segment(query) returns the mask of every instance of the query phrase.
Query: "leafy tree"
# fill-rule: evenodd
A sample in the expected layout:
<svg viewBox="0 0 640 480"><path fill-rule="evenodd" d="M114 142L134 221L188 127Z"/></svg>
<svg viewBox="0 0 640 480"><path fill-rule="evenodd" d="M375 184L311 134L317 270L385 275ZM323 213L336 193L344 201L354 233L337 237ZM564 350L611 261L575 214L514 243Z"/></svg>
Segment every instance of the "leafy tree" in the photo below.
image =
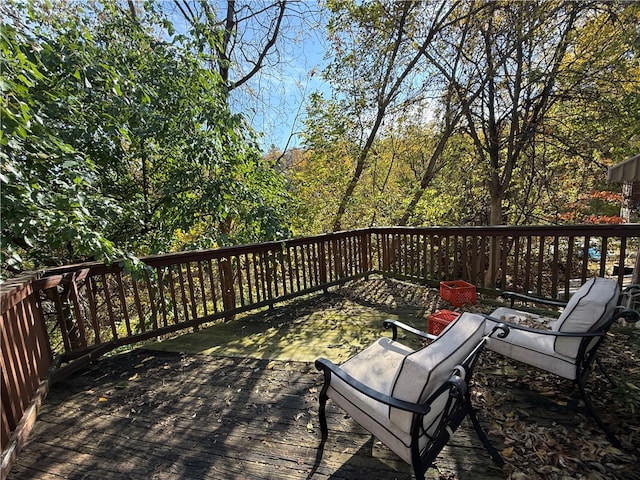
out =
<svg viewBox="0 0 640 480"><path fill-rule="evenodd" d="M307 145L305 153L300 160L292 165L288 172L291 193L296 200L296 211L293 228L295 234L317 234L331 231L333 219L337 208L336 191L341 191L345 188L357 146L352 136L354 126L342 114L343 109L347 108L344 102L328 102L321 94L313 94L309 103L309 115L304 133L304 140Z"/></svg>
<svg viewBox="0 0 640 480"><path fill-rule="evenodd" d="M1 210L2 256L3 275L44 264L55 264L88 257L110 260L123 254L104 233L104 226L120 214L120 208L112 198L101 194L98 184L98 170L95 162L60 138L54 125L56 121L49 107L55 106L69 93L58 83L56 67L49 59L58 56L60 66L64 61L46 38L38 38L23 31L17 25L7 22L0 25L2 88L1 109L2 125L0 137L2 167Z"/></svg>
<svg viewBox="0 0 640 480"><path fill-rule="evenodd" d="M465 48L463 72L473 72L475 83L483 87L478 99L464 106L467 133L474 143L479 167L486 172L490 198L489 219L490 224L511 223L528 223L550 217L544 210L557 189L566 192L560 182L567 174L556 175L564 169L575 171L575 176L569 175L574 186L593 178L594 168L583 167L579 158L567 153L582 143L584 139L564 137L562 148L551 139L560 131L565 131L571 110L583 111L591 101L593 111L598 111L603 103L601 95L615 85L616 89L631 77L621 73L628 71L623 60L627 35L615 32L621 27L606 26L614 17L626 25L632 24L628 10L636 7L558 1L554 2L492 2L491 7L475 18L477 28L461 48ZM603 149L592 148L581 160L589 162L602 155ZM461 105L468 97L468 91L459 87L457 80L451 84L458 91ZM595 96L589 100L586 91ZM585 171L593 172L584 178ZM613 76L605 72L619 72ZM592 186L582 184L589 191Z"/></svg>
<svg viewBox="0 0 640 480"><path fill-rule="evenodd" d="M494 2L483 18L478 18L478 30L474 40L466 44L469 69L477 72L485 85L477 101L470 104L465 110L467 132L473 140L479 160L487 166L490 199L490 224L504 223L503 202L508 194L518 165L526 154L531 152L539 127L554 102L559 98L556 91L558 76L562 73L570 43L575 34L577 18L582 7L578 4L557 2L533 3Z"/></svg>
<svg viewBox="0 0 640 480"><path fill-rule="evenodd" d="M436 37L450 25L472 14L477 7L472 4L469 10L458 8L456 2L437 1L427 2L396 2L392 3L336 1L328 3L333 15L329 23L329 33L336 50L335 58L325 74L334 87L336 93L333 102L340 103L349 102L347 108L341 109L342 117L350 115L356 128L351 134L351 138L357 138L359 150L355 156L352 173L340 200L333 222L333 230L341 229L343 219L362 176L369 163L376 139L400 117L411 115L416 116L428 104L432 74L428 65L424 61L425 52L433 47ZM452 129L446 129L448 135Z"/></svg>
<svg viewBox="0 0 640 480"><path fill-rule="evenodd" d="M637 116L637 46L633 45L638 6L626 3L526 2L469 2L441 4L437 2L405 2L391 6L380 2L329 2L332 14L329 33L337 55L324 76L334 84L334 97L317 102L310 110L306 140L311 162L323 163L311 171L341 171L335 190L344 192L339 201L325 200L324 215L334 211L333 229L382 221L395 224L458 222L505 223L557 222L567 218L561 209L585 197L583 193L607 189L598 183L612 152L633 153ZM415 169L417 152L421 158L420 171L407 184L407 168ZM457 208L456 214L442 214L448 209L434 207L438 201ZM426 134L422 140L409 140L411 127ZM340 158L351 164L348 183ZM388 220L384 209L397 213ZM345 151L341 146L347 140L350 146ZM336 137L337 125L345 127ZM620 132L625 140L615 143ZM474 145L474 155L467 146Z"/></svg>
<svg viewBox="0 0 640 480"><path fill-rule="evenodd" d="M175 0L153 6L177 18L182 18L187 25L186 35L190 37L205 59L209 68L217 72L228 94L228 105L235 110L250 113L254 123L261 119L265 124L278 121L282 117L289 118L292 107L291 88L292 70L284 67L292 64L296 69L300 68L300 57L304 52L305 41L314 37L322 16L322 10L317 3L292 0ZM285 151L294 133L292 124L287 146L279 146ZM320 40L316 36L314 44ZM283 91L287 98L283 101Z"/></svg>
<svg viewBox="0 0 640 480"><path fill-rule="evenodd" d="M134 15L115 4L89 4L86 11L79 9L48 16L46 6L32 5L30 21L24 23L18 7L7 7L15 20L6 30L16 32L7 49L28 51L30 64L24 62L7 69L7 99L22 95L10 110L17 112L24 111L20 101L37 109L41 118L46 118L46 133L33 130L34 145L42 145L42 138L52 138L52 147L44 145L46 160L34 174L42 184L39 190L77 206L84 221L79 235L59 235L53 220L43 221L47 214L63 227L70 225L69 209L56 209L43 205L38 219L24 210L29 203L28 178L23 189L10 196L24 172L20 161L28 154L30 142L15 143L23 130L9 129L3 143L15 145L8 153L11 161L2 166L18 172L5 180L12 187L3 190L3 233L11 231L14 236L2 242L8 253L27 246L25 224L42 233L27 253L36 265L100 258L110 259L125 252L141 255L179 248L208 247L225 243L279 238L289 233L282 225L286 204L283 179L275 172L273 162L266 162L257 149L253 135L242 116L229 112L225 87L217 73L207 68L188 37L170 35L171 26L167 19L152 13ZM65 181L65 189L56 188L44 178L51 171ZM31 82L20 89L24 71L33 70ZM82 243L85 234L92 241L93 249ZM66 184L82 190L74 197ZM83 173L71 177L70 167L78 168ZM46 234L60 241L47 244ZM66 158L76 153L75 163ZM50 252L49 258L42 257L40 252ZM104 242L97 244L91 234Z"/></svg>
<svg viewBox="0 0 640 480"><path fill-rule="evenodd" d="M275 54L275 47L281 33L281 28L288 6L286 0L280 0L272 2L243 2L232 0L222 1L219 8L206 1L173 0L175 5L192 28L191 35L198 43L200 49L206 49L211 64L215 64L218 73L228 92L240 87L248 82L264 68L267 60ZM230 77L233 69L237 74L236 78Z"/></svg>
<svg viewBox="0 0 640 480"><path fill-rule="evenodd" d="M640 38L636 27L640 21L640 5L636 2L621 2L603 5L582 22L571 56L571 69L562 79L561 87L565 93L561 109L554 111L547 132L553 143L565 146L564 154L588 160L594 158L594 152L604 157L620 161L637 154L640 144L637 127L640 122L640 91L638 87L640 75Z"/></svg>

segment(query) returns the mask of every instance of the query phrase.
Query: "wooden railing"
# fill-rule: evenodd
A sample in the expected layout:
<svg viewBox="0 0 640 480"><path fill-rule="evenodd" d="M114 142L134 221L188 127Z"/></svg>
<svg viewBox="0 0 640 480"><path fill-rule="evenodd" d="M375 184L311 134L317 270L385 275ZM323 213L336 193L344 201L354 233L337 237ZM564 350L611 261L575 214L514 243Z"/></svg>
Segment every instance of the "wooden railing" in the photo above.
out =
<svg viewBox="0 0 640 480"><path fill-rule="evenodd" d="M1 475L4 480L15 457L19 451L35 421L38 409L47 392L47 375L53 359L44 319L38 302L39 294L33 287L40 275L29 275L1 285L0 298L1 313L0 322L0 339L1 389L0 393L2 426L1 433L2 454Z"/></svg>
<svg viewBox="0 0 640 480"><path fill-rule="evenodd" d="M591 225L569 226L478 227L388 228L372 229L372 241L379 263L377 269L382 273L434 284L442 280L462 279L487 290L512 289L553 297L567 297L591 276L614 276L622 286L624 279L625 266L630 270L637 262L640 225L630 225L596 226Z"/></svg>
<svg viewBox="0 0 640 480"><path fill-rule="evenodd" d="M219 320L230 320L241 312L272 307L277 303L375 273L437 285L440 280L462 279L474 284L485 293L497 293L499 289L510 288L541 294L566 297L590 276L613 276L622 284L626 267L637 264L640 225L533 227L375 228L260 244L154 256L143 259L146 269L127 273L121 266L90 263L57 268L2 286L2 465L3 477L26 434L49 381L53 381L112 349ZM50 370L54 361L63 365Z"/></svg>

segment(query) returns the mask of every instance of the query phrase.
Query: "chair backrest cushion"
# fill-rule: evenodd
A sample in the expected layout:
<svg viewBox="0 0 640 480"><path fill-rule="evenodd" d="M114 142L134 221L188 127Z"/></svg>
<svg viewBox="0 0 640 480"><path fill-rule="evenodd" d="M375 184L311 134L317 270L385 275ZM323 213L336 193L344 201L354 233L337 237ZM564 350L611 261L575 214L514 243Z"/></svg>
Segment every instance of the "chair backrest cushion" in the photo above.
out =
<svg viewBox="0 0 640 480"><path fill-rule="evenodd" d="M466 312L446 327L436 340L424 347L406 356L396 372L391 391L391 395L396 398L415 403L423 402L443 384L450 376L454 367L462 363L483 338L485 321L482 316ZM389 419L405 431L409 431L412 418L412 414L390 407L389 414Z"/></svg>
<svg viewBox="0 0 640 480"><path fill-rule="evenodd" d="M615 280L596 277L589 280L578 289L570 298L560 317L554 322L552 328L557 331L566 332L594 332L602 328L613 316L620 294L619 286ZM573 358L577 355L578 349L582 339L578 338L569 338L557 337L555 343L555 351L561 354Z"/></svg>

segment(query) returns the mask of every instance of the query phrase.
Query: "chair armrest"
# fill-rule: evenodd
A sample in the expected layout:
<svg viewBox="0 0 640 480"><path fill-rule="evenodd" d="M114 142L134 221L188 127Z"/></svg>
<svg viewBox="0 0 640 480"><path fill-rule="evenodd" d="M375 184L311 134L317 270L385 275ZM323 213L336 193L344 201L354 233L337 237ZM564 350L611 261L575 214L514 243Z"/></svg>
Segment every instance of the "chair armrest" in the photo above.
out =
<svg viewBox="0 0 640 480"><path fill-rule="evenodd" d="M559 337L597 337L604 336L605 332L569 332L537 329L519 325L515 323L503 321L500 319L487 315L483 315L485 319L507 326L510 329L545 335L549 335Z"/></svg>
<svg viewBox="0 0 640 480"><path fill-rule="evenodd" d="M486 337L492 337L497 331L497 338L506 338L510 331L508 326L505 322L499 321L494 326L491 331ZM486 318L490 318L494 321L493 317L489 317L486 315L482 315Z"/></svg>
<svg viewBox="0 0 640 480"><path fill-rule="evenodd" d="M617 312L614 317L614 321L621 318L630 323L634 323L640 321L640 312L634 310L621 308Z"/></svg>
<svg viewBox="0 0 640 480"><path fill-rule="evenodd" d="M515 299L522 302L534 303L559 307L564 307L568 303L565 301L552 299L527 295L516 292L510 291L504 291L500 293L500 297L510 300L510 307L513 308Z"/></svg>
<svg viewBox="0 0 640 480"><path fill-rule="evenodd" d="M400 328L406 331L425 339L434 340L438 338L437 336L428 333L417 329L398 321L390 319L385 319L383 325L386 329L392 328L392 339L397 341L397 329Z"/></svg>
<svg viewBox="0 0 640 480"><path fill-rule="evenodd" d="M622 293L630 293L635 294L640 292L640 284L633 284L626 286L622 291Z"/></svg>
<svg viewBox="0 0 640 480"><path fill-rule="evenodd" d="M429 405L412 403L395 398L373 389L351 376L334 363L327 359L323 358L319 358L314 362L317 369L324 372L325 376L325 385L329 385L330 381L331 375L335 375L354 389L373 399L384 404L406 411L421 415L426 415L431 409Z"/></svg>

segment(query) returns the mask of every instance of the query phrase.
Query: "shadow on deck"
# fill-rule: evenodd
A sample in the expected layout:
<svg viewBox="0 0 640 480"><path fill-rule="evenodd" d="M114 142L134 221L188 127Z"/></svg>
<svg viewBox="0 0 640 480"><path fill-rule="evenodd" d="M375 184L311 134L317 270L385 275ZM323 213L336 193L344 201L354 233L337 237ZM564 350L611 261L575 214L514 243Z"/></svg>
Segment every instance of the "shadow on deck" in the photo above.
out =
<svg viewBox="0 0 640 480"><path fill-rule="evenodd" d="M424 312L441 307L433 291L375 280L243 319L189 336L104 358L52 388L26 449L21 453L8 478L16 480L91 479L305 479L314 466L320 434L317 418L317 400L322 378L312 365L319 347L322 355L340 362L379 335L389 335L380 329L381 318L396 317L424 329ZM514 464L524 458L513 453L515 437L525 445L551 424L564 437L569 430L580 436L589 428L597 449L612 448L583 416L574 396L549 396L528 390L526 376L515 374L508 383L491 355L477 377L492 388L479 388L476 397L479 415L497 448L507 453L505 471L496 468L468 423L464 423L427 473L428 477L448 480L513 478ZM412 479L411 468L328 402L329 440L313 479ZM555 454L555 463L547 472L525 478L583 478L571 470L573 458L585 465L583 446L571 452L560 438L554 440L559 452L532 452L538 456ZM607 472L600 477L598 465L588 466L595 478L635 478L635 456L616 452L619 467L613 477ZM501 413L504 423L497 425L485 415L487 408ZM298 342L314 345L305 355ZM529 426L518 429L519 417ZM509 421L517 426L507 432ZM224 344L233 346L225 352Z"/></svg>

